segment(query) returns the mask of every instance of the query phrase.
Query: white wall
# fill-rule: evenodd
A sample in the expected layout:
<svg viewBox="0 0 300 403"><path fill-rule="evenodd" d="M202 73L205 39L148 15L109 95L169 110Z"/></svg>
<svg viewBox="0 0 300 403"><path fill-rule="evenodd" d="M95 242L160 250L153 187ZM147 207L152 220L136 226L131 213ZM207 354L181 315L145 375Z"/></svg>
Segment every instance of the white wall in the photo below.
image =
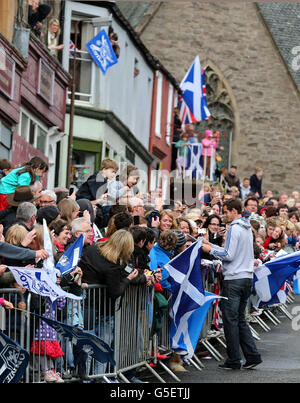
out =
<svg viewBox="0 0 300 403"><path fill-rule="evenodd" d="M153 70L145 61L141 53L130 38L127 32L113 19L112 26L118 35L121 48L120 57L117 64L111 67L105 76L98 67L93 63L94 74L93 95L92 101L93 105L102 109L113 111L118 118L128 127L133 134L144 146L148 150L149 144L153 82ZM97 7L86 4L68 1L66 2L65 19L64 39L65 49L63 53L63 67L68 70L68 55L72 10L87 16L96 16L108 17L110 12L105 8ZM135 60L137 60L140 72L138 76L134 79L134 70ZM95 33L99 32L101 28L97 28Z"/></svg>

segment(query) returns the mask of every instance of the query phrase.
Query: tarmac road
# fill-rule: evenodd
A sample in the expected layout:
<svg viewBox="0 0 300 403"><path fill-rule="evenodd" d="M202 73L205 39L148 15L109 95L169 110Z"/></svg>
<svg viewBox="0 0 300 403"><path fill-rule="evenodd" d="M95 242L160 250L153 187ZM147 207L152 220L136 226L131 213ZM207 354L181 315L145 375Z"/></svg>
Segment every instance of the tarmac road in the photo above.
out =
<svg viewBox="0 0 300 403"><path fill-rule="evenodd" d="M272 331L266 332L256 324L252 325L259 334L260 340L256 341L257 347L263 359L263 363L251 370L245 370L231 371L219 369L218 366L219 362L214 359L200 359L205 366L201 372L192 366L185 366L188 372L182 373L176 373L182 383L300 383L300 330L297 331L292 329L292 321L283 314L276 314L276 317L282 322L276 326L263 316L264 319ZM175 385L175 381L166 372L159 369L158 372L167 383L171 382ZM288 305L288 311L291 313L293 307L298 306L300 311L300 295L296 295L293 303ZM226 350L218 344L216 344L220 353L226 358ZM152 379L144 379L153 382L158 382ZM300 325L300 318L297 324Z"/></svg>

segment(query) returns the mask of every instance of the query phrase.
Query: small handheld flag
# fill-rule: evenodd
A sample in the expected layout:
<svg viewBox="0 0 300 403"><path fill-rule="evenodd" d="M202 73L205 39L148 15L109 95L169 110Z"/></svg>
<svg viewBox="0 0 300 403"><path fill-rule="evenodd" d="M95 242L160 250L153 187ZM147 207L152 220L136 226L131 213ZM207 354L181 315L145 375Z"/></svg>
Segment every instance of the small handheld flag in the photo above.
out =
<svg viewBox="0 0 300 403"><path fill-rule="evenodd" d="M66 274L72 271L76 267L81 256L84 244L84 236L81 234L79 238L73 243L61 257L57 263L55 268L59 269L62 274Z"/></svg>

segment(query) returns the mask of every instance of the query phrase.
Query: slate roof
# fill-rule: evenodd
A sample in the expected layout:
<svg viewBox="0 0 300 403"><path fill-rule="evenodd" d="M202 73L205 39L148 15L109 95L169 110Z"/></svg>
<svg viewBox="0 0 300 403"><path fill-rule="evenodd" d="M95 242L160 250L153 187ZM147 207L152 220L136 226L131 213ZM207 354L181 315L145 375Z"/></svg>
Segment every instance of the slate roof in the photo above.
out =
<svg viewBox="0 0 300 403"><path fill-rule="evenodd" d="M132 26L134 28L137 26L147 12L147 11L152 4L152 2L134 1L136 2L128 1L117 1L116 3L119 8L123 14L125 16Z"/></svg>
<svg viewBox="0 0 300 403"><path fill-rule="evenodd" d="M296 55L292 53L292 49L296 47L300 47L300 3L295 2L291 3L259 2L257 5L263 17L281 54L282 57L286 63L291 75L293 78L298 88L300 89L300 62L298 62L299 68L293 64L293 59L295 59ZM300 55L298 50L298 55Z"/></svg>

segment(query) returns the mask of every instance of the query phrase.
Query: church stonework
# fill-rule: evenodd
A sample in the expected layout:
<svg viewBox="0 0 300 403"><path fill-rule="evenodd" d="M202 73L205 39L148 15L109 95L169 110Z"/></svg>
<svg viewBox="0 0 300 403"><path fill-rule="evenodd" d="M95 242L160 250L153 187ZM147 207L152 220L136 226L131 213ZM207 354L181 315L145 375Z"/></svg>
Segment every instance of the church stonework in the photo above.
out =
<svg viewBox="0 0 300 403"><path fill-rule="evenodd" d="M147 25L144 19L140 36L143 42L176 78L180 82L197 54L203 67L207 63L215 66L222 76L231 102L234 117L230 161L238 166L238 174L240 178L253 174L256 166L262 167L264 171L263 190L270 188L276 192L300 190L299 172L300 164L299 158L300 142L300 97L299 90L292 78L264 21L256 4L248 2L198 3L171 1L162 3L149 18ZM139 26L134 28L139 32Z"/></svg>

